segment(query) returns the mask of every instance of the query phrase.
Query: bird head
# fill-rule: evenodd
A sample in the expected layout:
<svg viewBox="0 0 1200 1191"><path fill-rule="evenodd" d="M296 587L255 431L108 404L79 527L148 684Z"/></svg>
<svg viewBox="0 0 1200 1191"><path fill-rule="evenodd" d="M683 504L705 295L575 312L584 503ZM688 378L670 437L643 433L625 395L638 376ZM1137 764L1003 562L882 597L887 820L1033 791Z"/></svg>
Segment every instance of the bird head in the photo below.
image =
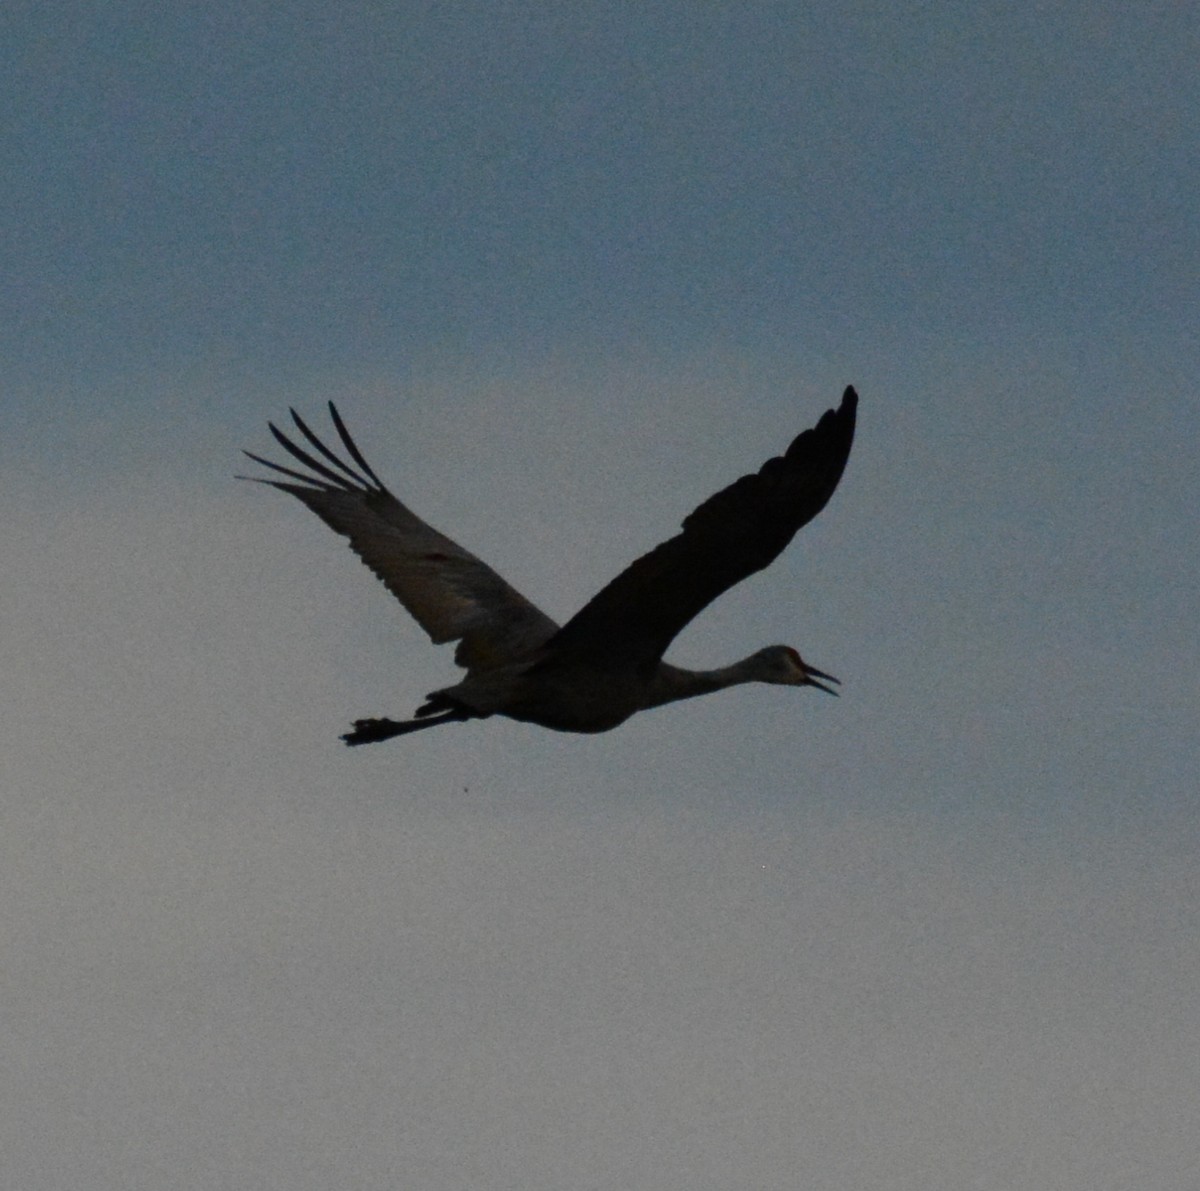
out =
<svg viewBox="0 0 1200 1191"><path fill-rule="evenodd" d="M839 693L825 683L839 684L838 679L806 663L795 649L788 646L778 645L765 648L754 655L760 680L769 683L788 685L809 685L835 696Z"/></svg>

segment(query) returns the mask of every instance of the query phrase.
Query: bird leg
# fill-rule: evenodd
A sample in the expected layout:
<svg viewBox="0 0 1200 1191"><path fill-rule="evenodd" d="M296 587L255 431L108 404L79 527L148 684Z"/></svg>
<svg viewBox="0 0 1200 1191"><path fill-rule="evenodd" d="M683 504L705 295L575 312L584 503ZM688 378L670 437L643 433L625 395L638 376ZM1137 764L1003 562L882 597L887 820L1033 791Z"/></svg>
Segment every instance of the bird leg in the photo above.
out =
<svg viewBox="0 0 1200 1191"><path fill-rule="evenodd" d="M352 732L342 735L341 739L349 746L353 746L377 742L448 722L463 721L472 717L454 708L441 715L400 722L384 718L361 719L354 721Z"/></svg>

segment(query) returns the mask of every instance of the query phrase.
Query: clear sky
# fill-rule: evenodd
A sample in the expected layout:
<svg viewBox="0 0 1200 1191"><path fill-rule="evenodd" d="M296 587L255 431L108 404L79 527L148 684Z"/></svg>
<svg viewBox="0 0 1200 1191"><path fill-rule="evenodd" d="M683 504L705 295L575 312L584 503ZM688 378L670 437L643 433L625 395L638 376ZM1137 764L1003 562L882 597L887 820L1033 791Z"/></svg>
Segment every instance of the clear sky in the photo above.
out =
<svg viewBox="0 0 1200 1191"><path fill-rule="evenodd" d="M1200 16L1186 3L898 4L206 3L9 5L3 23L0 464L5 496L0 775L0 1162L11 1187L146 1189L396 1187L535 1190L1178 1191L1200 1180L1200 850L1198 712ZM859 436L839 492L774 567L725 596L675 642L673 660L704 667L783 641L843 680L843 697L759 686L658 710L603 736L573 738L495 719L348 752L336 738L359 715L403 716L457 672L337 539L296 501L232 480L292 403L320 427L332 396L380 475L422 515L486 559L554 617L564 618L711 492L785 447L853 382L861 393Z"/></svg>

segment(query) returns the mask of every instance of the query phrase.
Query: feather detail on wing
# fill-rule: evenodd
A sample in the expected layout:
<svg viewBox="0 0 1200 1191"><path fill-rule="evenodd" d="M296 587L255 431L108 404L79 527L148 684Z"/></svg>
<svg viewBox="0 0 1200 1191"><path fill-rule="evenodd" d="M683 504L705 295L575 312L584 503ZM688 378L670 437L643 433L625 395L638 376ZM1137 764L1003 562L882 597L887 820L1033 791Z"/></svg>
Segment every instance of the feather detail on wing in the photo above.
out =
<svg viewBox="0 0 1200 1191"><path fill-rule="evenodd" d="M855 427L857 394L848 387L838 409L826 411L815 427L801 433L782 456L772 458L756 473L744 476L703 502L683 521L682 532L635 561L588 602L548 643L547 665L588 663L600 667L653 667L682 628L719 595L748 576L768 566L783 551L797 531L820 512L836 488L848 458Z"/></svg>
<svg viewBox="0 0 1200 1191"><path fill-rule="evenodd" d="M331 401L328 407L340 440L359 471L344 462L317 437L293 409L291 413L298 430L322 459L304 450L271 424L270 429L278 443L313 474L305 474L245 451L251 459L299 483L245 476L296 496L335 531L348 537L351 547L437 644L458 640L455 662L471 670L505 664L546 641L559 627L478 558L419 519L386 488L366 462Z"/></svg>

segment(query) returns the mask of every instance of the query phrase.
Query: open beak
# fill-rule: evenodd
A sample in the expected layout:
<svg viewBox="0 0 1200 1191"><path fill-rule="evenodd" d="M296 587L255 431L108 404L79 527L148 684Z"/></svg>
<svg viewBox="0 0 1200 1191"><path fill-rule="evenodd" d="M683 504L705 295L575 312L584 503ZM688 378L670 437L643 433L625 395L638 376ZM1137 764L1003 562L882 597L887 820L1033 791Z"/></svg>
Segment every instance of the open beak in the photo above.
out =
<svg viewBox="0 0 1200 1191"><path fill-rule="evenodd" d="M807 685L811 685L833 696L838 696L839 692L826 685L821 680L840 685L840 680L835 677L805 663L804 667Z"/></svg>

